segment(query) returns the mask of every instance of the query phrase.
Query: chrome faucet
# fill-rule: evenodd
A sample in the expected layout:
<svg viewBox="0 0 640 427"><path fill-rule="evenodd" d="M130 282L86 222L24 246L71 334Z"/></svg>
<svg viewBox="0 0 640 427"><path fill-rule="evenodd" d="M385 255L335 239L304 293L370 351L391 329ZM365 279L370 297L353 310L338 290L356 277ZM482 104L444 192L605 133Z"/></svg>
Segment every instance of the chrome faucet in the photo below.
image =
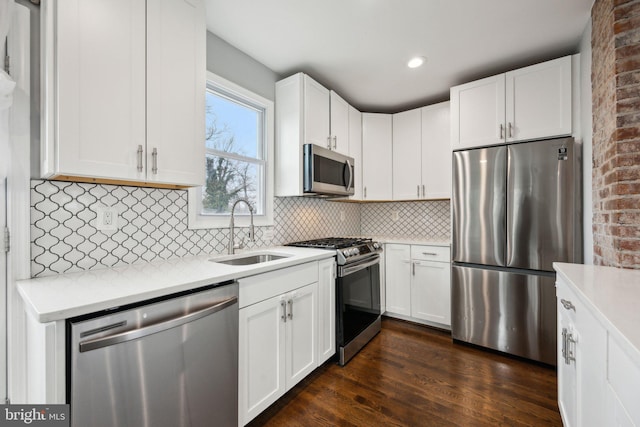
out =
<svg viewBox="0 0 640 427"><path fill-rule="evenodd" d="M234 213L237 203L244 202L248 206L250 214L250 226L249 237L251 242L255 242L254 233L254 226L253 213L254 211L252 206L248 200L243 198L241 198L236 200L232 206L230 218L230 226L229 224L230 232L228 250L228 254L234 254L234 249L238 248L238 249L242 248L242 243L236 247L234 243Z"/></svg>

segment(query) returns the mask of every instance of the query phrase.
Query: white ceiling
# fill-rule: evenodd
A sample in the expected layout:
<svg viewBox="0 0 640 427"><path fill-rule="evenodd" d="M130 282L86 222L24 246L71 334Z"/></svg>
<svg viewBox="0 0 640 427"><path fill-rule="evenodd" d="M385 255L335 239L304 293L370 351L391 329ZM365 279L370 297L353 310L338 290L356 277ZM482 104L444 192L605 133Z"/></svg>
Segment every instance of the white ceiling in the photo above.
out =
<svg viewBox="0 0 640 427"><path fill-rule="evenodd" d="M363 111L393 112L448 99L451 86L512 69L575 52L590 15L590 10L594 0L260 0L207 0L207 29L284 77L299 71L304 71ZM427 56L427 63L418 69L409 69L405 64L414 55Z"/></svg>

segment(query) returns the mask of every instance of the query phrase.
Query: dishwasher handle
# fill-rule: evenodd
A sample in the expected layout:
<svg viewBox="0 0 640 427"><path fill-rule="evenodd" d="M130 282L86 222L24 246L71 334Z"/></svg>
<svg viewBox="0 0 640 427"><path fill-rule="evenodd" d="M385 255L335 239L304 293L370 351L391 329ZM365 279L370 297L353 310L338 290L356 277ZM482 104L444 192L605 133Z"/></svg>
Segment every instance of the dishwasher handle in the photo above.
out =
<svg viewBox="0 0 640 427"><path fill-rule="evenodd" d="M222 310L236 303L238 298L235 296L232 297L200 310L175 318L141 328L115 334L82 342L78 346L81 353L137 339L189 323Z"/></svg>

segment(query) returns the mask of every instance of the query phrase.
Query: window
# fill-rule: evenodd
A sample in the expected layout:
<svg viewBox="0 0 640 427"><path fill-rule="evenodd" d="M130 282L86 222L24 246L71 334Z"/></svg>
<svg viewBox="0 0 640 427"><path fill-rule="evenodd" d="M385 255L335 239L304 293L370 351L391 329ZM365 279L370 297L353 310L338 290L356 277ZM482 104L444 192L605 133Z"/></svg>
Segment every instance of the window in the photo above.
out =
<svg viewBox="0 0 640 427"><path fill-rule="evenodd" d="M189 228L215 228L228 227L232 205L240 198L248 199L254 209L254 221L256 225L272 225L273 195L273 102L251 92L212 73L208 73L205 121L206 125L205 140L206 154L204 159L206 176L205 186L189 190ZM241 203L236 206L235 212L236 222L238 226L249 225L249 210L245 203Z"/></svg>

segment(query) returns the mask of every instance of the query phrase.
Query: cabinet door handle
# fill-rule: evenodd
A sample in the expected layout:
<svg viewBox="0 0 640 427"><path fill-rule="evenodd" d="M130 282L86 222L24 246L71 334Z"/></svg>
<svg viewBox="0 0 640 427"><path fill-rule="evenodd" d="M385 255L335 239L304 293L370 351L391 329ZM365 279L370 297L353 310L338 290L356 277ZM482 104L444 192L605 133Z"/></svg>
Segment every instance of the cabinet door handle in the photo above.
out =
<svg viewBox="0 0 640 427"><path fill-rule="evenodd" d="M509 122L508 125L508 137L511 138L513 137L513 127L511 122Z"/></svg>
<svg viewBox="0 0 640 427"><path fill-rule="evenodd" d="M334 136L333 139L334 143L333 144L333 149L337 149L337 136Z"/></svg>
<svg viewBox="0 0 640 427"><path fill-rule="evenodd" d="M415 274L416 262L413 262L412 265L412 275L415 276Z"/></svg>
<svg viewBox="0 0 640 427"><path fill-rule="evenodd" d="M504 139L504 125L502 124L500 124L499 131L499 139Z"/></svg>
<svg viewBox="0 0 640 427"><path fill-rule="evenodd" d="M417 185L417 198L421 197L420 196L420 185Z"/></svg>
<svg viewBox="0 0 640 427"><path fill-rule="evenodd" d="M575 306L571 303L573 302L563 299L561 299L561 303L564 307L564 308L568 310L573 310L575 313L576 309Z"/></svg>
<svg viewBox="0 0 640 427"><path fill-rule="evenodd" d="M327 139L327 149L331 150L332 147L331 142L331 136L328 136Z"/></svg>
<svg viewBox="0 0 640 427"><path fill-rule="evenodd" d="M158 170L157 158L158 156L157 148L153 148L152 153L152 172L153 174L157 174Z"/></svg>
<svg viewBox="0 0 640 427"><path fill-rule="evenodd" d="M292 298L287 301L289 308L288 318L291 319L293 318L293 300Z"/></svg>
<svg viewBox="0 0 640 427"><path fill-rule="evenodd" d="M286 309L286 301L281 299L280 304L282 308L282 313L281 318L285 324L287 320Z"/></svg>
<svg viewBox="0 0 640 427"><path fill-rule="evenodd" d="M425 195L425 186L423 183L422 188L422 196L423 198L427 197Z"/></svg>
<svg viewBox="0 0 640 427"><path fill-rule="evenodd" d="M142 172L143 170L143 149L142 145L138 145L137 154L137 168L138 172Z"/></svg>
<svg viewBox="0 0 640 427"><path fill-rule="evenodd" d="M367 187L364 187L363 190L363 198L366 198L367 196Z"/></svg>
<svg viewBox="0 0 640 427"><path fill-rule="evenodd" d="M565 364L569 364L569 362L567 356L567 337L568 333L566 328L562 328L562 342L561 353Z"/></svg>
<svg viewBox="0 0 640 427"><path fill-rule="evenodd" d="M564 360L565 364L570 365L572 361L576 360L575 354L574 347L577 341L574 337L572 332L568 331L567 328L562 328L562 356Z"/></svg>

